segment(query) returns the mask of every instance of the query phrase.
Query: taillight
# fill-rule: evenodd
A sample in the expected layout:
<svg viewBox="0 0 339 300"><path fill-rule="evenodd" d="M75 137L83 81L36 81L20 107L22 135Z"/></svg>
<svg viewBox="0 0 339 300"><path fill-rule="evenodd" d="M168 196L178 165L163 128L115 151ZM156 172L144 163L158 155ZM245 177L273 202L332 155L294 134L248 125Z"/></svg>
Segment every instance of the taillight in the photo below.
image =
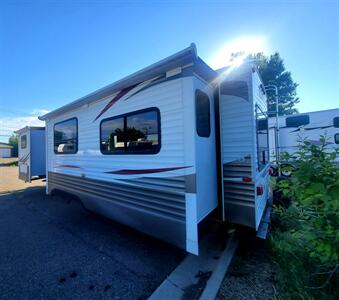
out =
<svg viewBox="0 0 339 300"><path fill-rule="evenodd" d="M253 180L249 177L244 177L242 178L243 182L250 182Z"/></svg>
<svg viewBox="0 0 339 300"><path fill-rule="evenodd" d="M256 187L257 195L258 196L263 195L263 190L264 192L263 186L260 186L260 185Z"/></svg>

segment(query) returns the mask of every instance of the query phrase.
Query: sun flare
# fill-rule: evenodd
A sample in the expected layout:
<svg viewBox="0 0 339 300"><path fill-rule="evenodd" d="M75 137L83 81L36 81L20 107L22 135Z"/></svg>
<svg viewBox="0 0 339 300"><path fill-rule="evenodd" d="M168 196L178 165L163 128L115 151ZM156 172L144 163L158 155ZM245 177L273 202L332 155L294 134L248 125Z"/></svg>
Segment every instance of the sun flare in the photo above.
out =
<svg viewBox="0 0 339 300"><path fill-rule="evenodd" d="M215 52L210 61L210 65L214 68L217 69L221 68L225 66L234 65L240 65L243 61L246 56L253 53L263 52L267 52L266 42L263 37L242 37L230 41L224 44L219 50ZM232 54L236 53L240 55L232 60Z"/></svg>

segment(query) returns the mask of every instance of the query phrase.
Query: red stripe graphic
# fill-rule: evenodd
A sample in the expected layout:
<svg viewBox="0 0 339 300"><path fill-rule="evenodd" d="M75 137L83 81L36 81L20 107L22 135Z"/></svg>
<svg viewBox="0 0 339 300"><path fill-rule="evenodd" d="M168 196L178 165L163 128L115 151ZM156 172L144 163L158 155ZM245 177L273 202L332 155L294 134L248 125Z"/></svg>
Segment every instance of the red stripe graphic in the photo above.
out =
<svg viewBox="0 0 339 300"><path fill-rule="evenodd" d="M114 171L105 172L105 173L121 175L131 175L146 174L155 173L166 172L176 170L183 169L191 167L192 166L185 166L183 167L175 167L167 168L149 169L125 169Z"/></svg>
<svg viewBox="0 0 339 300"><path fill-rule="evenodd" d="M81 167L74 165L58 165L54 167L59 167L72 168L83 169Z"/></svg>
<svg viewBox="0 0 339 300"><path fill-rule="evenodd" d="M138 82L137 84L127 87L123 89L114 97L113 98L104 108L98 115L93 122L95 121L101 116L111 107L121 98L138 85L140 84Z"/></svg>

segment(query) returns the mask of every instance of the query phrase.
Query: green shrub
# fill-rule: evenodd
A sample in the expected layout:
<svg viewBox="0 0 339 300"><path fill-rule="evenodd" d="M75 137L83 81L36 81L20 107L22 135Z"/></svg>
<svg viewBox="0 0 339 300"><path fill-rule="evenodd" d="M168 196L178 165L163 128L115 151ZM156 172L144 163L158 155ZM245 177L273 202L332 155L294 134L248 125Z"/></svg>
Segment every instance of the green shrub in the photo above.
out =
<svg viewBox="0 0 339 300"><path fill-rule="evenodd" d="M333 162L339 153L338 149L329 152L326 137L321 136L319 145L315 145L306 140L300 141L297 152L292 155L286 153L282 155L282 160L294 167L291 177L278 183L277 187L284 195L292 200L291 206L287 209L275 207L273 213L271 242L274 258L280 268L279 293L283 299L339 299L338 285L339 261L339 177L338 166Z"/></svg>

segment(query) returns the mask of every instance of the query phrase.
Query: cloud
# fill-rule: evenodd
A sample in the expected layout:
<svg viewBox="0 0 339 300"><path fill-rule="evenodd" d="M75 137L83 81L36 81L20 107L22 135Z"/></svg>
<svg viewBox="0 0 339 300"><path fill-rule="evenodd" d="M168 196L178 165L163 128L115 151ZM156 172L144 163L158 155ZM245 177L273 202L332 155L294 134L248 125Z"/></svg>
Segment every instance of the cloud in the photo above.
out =
<svg viewBox="0 0 339 300"><path fill-rule="evenodd" d="M26 126L44 126L45 122L39 120L38 117L39 116L43 115L49 112L48 110L44 109L34 109L31 113L25 116L13 117L0 117L0 141L5 142L3 141L8 141L9 136L15 131Z"/></svg>

